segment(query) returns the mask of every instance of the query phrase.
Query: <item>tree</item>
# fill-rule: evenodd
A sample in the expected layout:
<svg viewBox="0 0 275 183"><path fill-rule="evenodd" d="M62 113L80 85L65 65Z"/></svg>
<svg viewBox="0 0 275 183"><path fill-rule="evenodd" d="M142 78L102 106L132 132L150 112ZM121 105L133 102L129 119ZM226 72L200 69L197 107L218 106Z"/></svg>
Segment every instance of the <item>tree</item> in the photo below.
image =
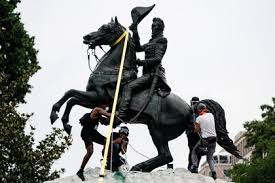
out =
<svg viewBox="0 0 275 183"><path fill-rule="evenodd" d="M273 106L267 105L261 105L262 115L263 120L256 120L249 122L245 122L244 126L247 131L246 133L247 141L247 146L250 147L254 146L255 148L253 152L251 161L246 163L242 164L235 165L231 173L234 181L242 183L255 183L253 182L262 183L270 183L275 182L275 176L274 172L275 168L275 98L272 98Z"/></svg>
<svg viewBox="0 0 275 183"><path fill-rule="evenodd" d="M60 158L61 156L71 143L71 137L67 136L59 129L54 128L51 134L46 135L45 139L35 145L34 134L35 128L31 126L30 133L26 134L25 130L28 120L32 114L21 114L16 110L19 104L25 103L25 95L30 92L31 87L28 83L30 77L40 69L36 56L37 52L34 48L34 37L30 37L24 29L24 25L20 22L20 14L15 12L15 9L20 0L0 0L0 133L0 182L25 182L30 183L37 182L41 182L59 177L60 170L51 171L51 167L54 161Z"/></svg>

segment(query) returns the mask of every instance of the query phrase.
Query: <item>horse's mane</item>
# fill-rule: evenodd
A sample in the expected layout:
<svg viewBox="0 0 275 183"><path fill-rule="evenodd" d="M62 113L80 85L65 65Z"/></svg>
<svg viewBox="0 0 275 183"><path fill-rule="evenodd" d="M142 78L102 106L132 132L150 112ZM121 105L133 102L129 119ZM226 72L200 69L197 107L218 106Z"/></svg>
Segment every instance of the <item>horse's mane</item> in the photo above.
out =
<svg viewBox="0 0 275 183"><path fill-rule="evenodd" d="M108 23L103 25L103 26L100 27L100 29L105 29L115 33L119 33L120 34L126 30L126 28L119 23L116 23L112 21Z"/></svg>
<svg viewBox="0 0 275 183"><path fill-rule="evenodd" d="M118 22L118 24L112 21L107 24L104 25L107 25L109 29L113 30L113 31L118 33L121 34L128 29L125 28L125 27ZM128 47L129 45L130 49L134 49L135 46L134 43L133 39L130 33L129 36L129 42Z"/></svg>

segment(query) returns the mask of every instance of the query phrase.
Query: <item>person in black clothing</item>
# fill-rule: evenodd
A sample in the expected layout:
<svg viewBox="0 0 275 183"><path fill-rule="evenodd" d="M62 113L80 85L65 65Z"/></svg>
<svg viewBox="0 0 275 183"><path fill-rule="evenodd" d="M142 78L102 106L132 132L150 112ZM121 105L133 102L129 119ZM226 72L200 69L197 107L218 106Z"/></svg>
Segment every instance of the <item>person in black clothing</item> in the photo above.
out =
<svg viewBox="0 0 275 183"><path fill-rule="evenodd" d="M200 137L199 137L198 133L194 132L193 128L187 132L188 142L189 151L188 160L188 170L191 171L192 164L192 159L191 157L192 151L196 144L200 141ZM191 101L190 102L193 112L193 121L195 122L196 117L198 116L197 111L197 106L199 103L199 98L197 97L192 97ZM198 165L202 156L198 155Z"/></svg>
<svg viewBox="0 0 275 183"><path fill-rule="evenodd" d="M197 105L198 105L200 101L199 97L194 96L194 98L193 96L190 102L193 112L196 116L195 115L195 119L197 115L198 117L197 110Z"/></svg>
<svg viewBox="0 0 275 183"><path fill-rule="evenodd" d="M110 170L111 168L111 161L112 163L112 171L117 171L120 166L126 163L126 160L118 154L125 154L127 151L127 145L129 142L128 136L129 134L129 130L126 126L122 126L119 131L117 134L117 132L113 132L113 145L112 152L110 148L109 153L107 161L107 165L106 169ZM111 159L111 154L112 154L112 158ZM104 153L104 148L103 151Z"/></svg>
<svg viewBox="0 0 275 183"><path fill-rule="evenodd" d="M83 127L81 132L81 136L85 144L86 149L87 151L83 159L79 170L77 173L78 177L83 181L85 181L85 178L83 174L84 169L91 156L93 153L93 142L95 142L99 144L104 145L105 141L106 138L97 131L97 128L99 124L99 122L107 120L103 116L110 118L111 114L106 111L105 110L106 105L102 105L102 106L94 108L91 113L86 113L80 120L80 122Z"/></svg>

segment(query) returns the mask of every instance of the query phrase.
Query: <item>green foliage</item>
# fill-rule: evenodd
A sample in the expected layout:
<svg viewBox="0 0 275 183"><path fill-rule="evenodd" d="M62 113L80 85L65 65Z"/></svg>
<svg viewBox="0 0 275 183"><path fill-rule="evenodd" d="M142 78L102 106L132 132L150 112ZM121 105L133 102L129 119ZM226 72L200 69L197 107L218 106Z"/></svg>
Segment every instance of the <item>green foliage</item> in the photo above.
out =
<svg viewBox="0 0 275 183"><path fill-rule="evenodd" d="M30 183L41 182L59 177L60 171L51 171L51 167L54 161L60 158L61 156L71 143L71 137L67 136L60 130L54 128L51 134L47 135L45 139L39 142L35 148L34 134L35 128L30 125L30 133L26 134L25 131L26 124L31 115L25 114L20 114L15 110L19 103L25 103L24 96L29 92L31 87L28 83L31 76L40 69L36 56L37 52L34 48L34 38L29 36L25 30L23 25L20 21L20 14L14 12L17 4L20 0L0 0L0 133L0 182L14 183L15 182Z"/></svg>
<svg viewBox="0 0 275 183"><path fill-rule="evenodd" d="M264 154L267 150L269 146L270 141L275 140L275 103L275 98L273 98L273 104L274 106L264 105L261 106L262 112L263 110L262 117L263 117L262 121L259 121L255 120L251 122L247 122L243 125L247 131L246 135L247 137L247 145L250 146L255 146L255 150L253 153L254 158L262 158L263 152Z"/></svg>
<svg viewBox="0 0 275 183"><path fill-rule="evenodd" d="M33 47L34 45L34 37L30 37L26 32L23 25L20 21L20 13L14 13L14 9L16 8L16 4L20 1L13 0L13 1L0 0L0 88L1 102L7 103L9 102L13 102L17 103L21 102L25 102L24 99L26 93L30 92L30 86L28 83L29 78L41 67L38 64L36 56L37 52Z"/></svg>
<svg viewBox="0 0 275 183"><path fill-rule="evenodd" d="M261 108L263 112L261 121L256 120L249 122L245 122L244 126L247 131L246 135L247 139L247 146L251 147L253 146L255 147L252 158L250 162L245 162L245 164L241 164L235 165L231 173L234 181L238 183L270 183L275 182L275 176L274 172L275 168L275 98L272 98L273 106L266 105L262 105Z"/></svg>
<svg viewBox="0 0 275 183"><path fill-rule="evenodd" d="M0 182L24 182L28 183L35 182L42 182L50 179L54 179L59 177L60 171L51 172L51 166L53 163L53 161L59 159L64 152L67 147L71 144L71 138L67 136L59 129L54 128L52 133L46 136L47 137L43 140L34 148L34 138L33 136L35 128L31 127L31 131L28 135L24 131L26 123L29 117L24 115L20 115L15 111L11 109L9 114L1 113L0 116L1 121L0 130L2 133L0 139Z"/></svg>

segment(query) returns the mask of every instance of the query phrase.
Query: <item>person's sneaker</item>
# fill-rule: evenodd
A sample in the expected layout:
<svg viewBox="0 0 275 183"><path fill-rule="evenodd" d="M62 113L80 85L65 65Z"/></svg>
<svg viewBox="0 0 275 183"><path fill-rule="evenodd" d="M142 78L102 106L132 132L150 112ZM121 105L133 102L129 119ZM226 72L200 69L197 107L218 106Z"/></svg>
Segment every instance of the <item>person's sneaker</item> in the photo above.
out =
<svg viewBox="0 0 275 183"><path fill-rule="evenodd" d="M211 176L215 181L217 177L217 176L215 171L214 171L212 173L211 171Z"/></svg>
<svg viewBox="0 0 275 183"><path fill-rule="evenodd" d="M76 175L83 181L85 181L85 176L84 178L83 170L80 169L77 173Z"/></svg>
<svg viewBox="0 0 275 183"><path fill-rule="evenodd" d="M193 173L198 173L198 167L196 165L192 165L191 168L190 172L191 171Z"/></svg>

